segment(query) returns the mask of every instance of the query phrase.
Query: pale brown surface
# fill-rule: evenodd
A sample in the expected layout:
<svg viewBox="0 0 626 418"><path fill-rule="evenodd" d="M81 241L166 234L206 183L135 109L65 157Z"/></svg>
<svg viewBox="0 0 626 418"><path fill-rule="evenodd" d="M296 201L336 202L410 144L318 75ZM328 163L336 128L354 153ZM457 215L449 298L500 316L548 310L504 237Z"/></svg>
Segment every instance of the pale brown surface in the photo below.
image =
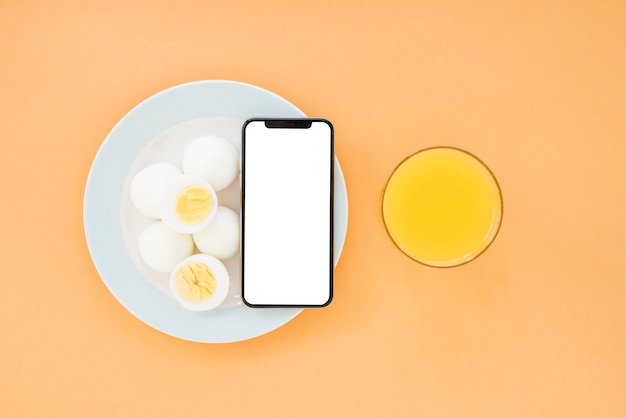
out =
<svg viewBox="0 0 626 418"><path fill-rule="evenodd" d="M0 402L3 416L245 416L256 417L298 416L491 417L625 417L626 406L626 4L622 1L529 2L391 1L377 7L362 2L184 2L142 1L102 1L97 7L76 2L0 2L0 180L2 189L0 319ZM100 144L117 121L137 103L166 87L198 79L233 79L262 86L290 100L309 115L330 118L336 127L336 151L344 169L350 201L349 228L344 253L336 271L335 300L328 309L308 311L275 332L240 344L204 345L174 339L144 325L124 309L107 290L91 263L82 227L82 202L87 173ZM505 209L502 230L491 248L476 261L456 269L439 270L416 264L400 253L386 236L379 210L381 189L395 165L409 153L434 145L451 145L473 151L493 169L503 190Z"/></svg>

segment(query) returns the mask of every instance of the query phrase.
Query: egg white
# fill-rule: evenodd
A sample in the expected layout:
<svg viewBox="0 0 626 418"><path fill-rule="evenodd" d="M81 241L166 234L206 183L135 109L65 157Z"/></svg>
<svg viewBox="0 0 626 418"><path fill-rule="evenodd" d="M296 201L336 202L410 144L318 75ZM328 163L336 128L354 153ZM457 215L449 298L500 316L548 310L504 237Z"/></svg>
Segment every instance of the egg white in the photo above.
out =
<svg viewBox="0 0 626 418"><path fill-rule="evenodd" d="M140 235L138 241L138 246L140 257L148 267L158 272L165 273L170 273L176 264L186 257L190 256L194 251L194 243L191 235L178 233L170 229L162 221L158 221L151 224L144 229Z"/></svg>
<svg viewBox="0 0 626 418"><path fill-rule="evenodd" d="M154 219L160 219L158 206L160 198L167 185L173 180L182 175L181 170L172 164L164 162L157 162L146 167L139 171L133 178L130 185L130 197L132 202L139 212L148 217Z"/></svg>
<svg viewBox="0 0 626 418"><path fill-rule="evenodd" d="M240 241L240 217L235 211L220 205L214 218L207 227L198 232L193 234L193 239L199 251L206 254L212 255L220 259L226 259L232 257L239 251Z"/></svg>
<svg viewBox="0 0 626 418"><path fill-rule="evenodd" d="M211 184L216 191L220 191L230 185L236 178L240 171L239 158L239 153L233 144L229 141L223 138L216 136L203 136L192 141L186 148L183 155L183 174L196 175L203 178Z"/></svg>

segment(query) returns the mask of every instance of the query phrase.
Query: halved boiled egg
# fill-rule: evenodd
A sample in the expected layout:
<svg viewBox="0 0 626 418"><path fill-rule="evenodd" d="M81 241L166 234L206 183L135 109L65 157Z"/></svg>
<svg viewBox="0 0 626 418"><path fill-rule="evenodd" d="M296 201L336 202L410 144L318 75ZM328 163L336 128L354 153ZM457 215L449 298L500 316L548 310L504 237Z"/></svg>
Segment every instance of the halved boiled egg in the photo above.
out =
<svg viewBox="0 0 626 418"><path fill-rule="evenodd" d="M238 214L234 211L221 205L217 210L215 217L207 227L198 232L193 234L193 239L200 252L214 256L220 259L226 259L232 257L239 251L240 237L240 219Z"/></svg>
<svg viewBox="0 0 626 418"><path fill-rule="evenodd" d="M150 218L157 219L161 218L158 210L159 199L167 184L174 179L182 175L181 170L172 164L164 162L159 162L150 165L139 171L133 178L130 185L130 194L131 200L135 207L144 215Z"/></svg>
<svg viewBox="0 0 626 418"><path fill-rule="evenodd" d="M186 175L182 175L169 183L166 187L159 201L159 211L161 218L165 224L176 232L190 234L198 232L206 227L212 220L217 212L218 204L217 196L212 186L202 178L196 176Z"/></svg>
<svg viewBox="0 0 626 418"><path fill-rule="evenodd" d="M221 261L215 257L204 254L196 254L186 258L176 265L172 271L170 277L170 288L176 299L184 308L194 311L206 311L218 307L225 299L228 293L230 282L229 275L227 269Z"/></svg>
<svg viewBox="0 0 626 418"><path fill-rule="evenodd" d="M203 178L211 184L217 192L230 185L235 179L240 171L239 162L239 152L229 140L216 136L211 135L198 138L191 142L186 148L183 155L183 173L191 175L196 175Z"/></svg>
<svg viewBox="0 0 626 418"><path fill-rule="evenodd" d="M182 234L169 229L162 221L158 221L151 224L143 230L139 237L138 246L140 256L147 266L156 271L164 273L170 273L176 264L193 253L194 247L192 236L188 234Z"/></svg>

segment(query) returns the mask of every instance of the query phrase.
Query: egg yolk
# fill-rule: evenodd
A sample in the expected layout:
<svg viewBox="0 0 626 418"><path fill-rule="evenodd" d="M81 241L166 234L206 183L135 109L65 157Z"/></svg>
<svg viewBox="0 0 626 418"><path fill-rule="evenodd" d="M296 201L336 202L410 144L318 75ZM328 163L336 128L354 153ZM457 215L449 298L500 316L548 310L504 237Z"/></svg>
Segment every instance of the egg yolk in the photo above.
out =
<svg viewBox="0 0 626 418"><path fill-rule="evenodd" d="M175 273L174 282L175 287L179 294L186 300L192 303L201 303L212 297L215 292L217 285L217 281L208 266L202 263L195 262L186 264L179 268Z"/></svg>
<svg viewBox="0 0 626 418"><path fill-rule="evenodd" d="M178 218L184 223L191 224L202 222L210 213L213 207L213 198L209 191L200 186L190 186L181 191L176 198L175 207L175 211Z"/></svg>

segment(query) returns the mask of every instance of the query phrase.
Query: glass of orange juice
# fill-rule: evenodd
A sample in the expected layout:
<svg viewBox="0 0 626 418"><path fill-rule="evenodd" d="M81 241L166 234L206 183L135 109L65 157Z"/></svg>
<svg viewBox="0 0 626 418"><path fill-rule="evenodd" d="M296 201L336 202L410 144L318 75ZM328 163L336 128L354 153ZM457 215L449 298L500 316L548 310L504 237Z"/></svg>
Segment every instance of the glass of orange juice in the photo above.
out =
<svg viewBox="0 0 626 418"><path fill-rule="evenodd" d="M419 151L405 159L395 168L384 189L382 199L382 210L383 220L388 234L397 247L409 257L425 265L436 267L454 267L471 261L484 252L494 240L500 228L503 214L503 203L501 191L495 176L483 162L471 153L452 147L435 147Z"/></svg>

